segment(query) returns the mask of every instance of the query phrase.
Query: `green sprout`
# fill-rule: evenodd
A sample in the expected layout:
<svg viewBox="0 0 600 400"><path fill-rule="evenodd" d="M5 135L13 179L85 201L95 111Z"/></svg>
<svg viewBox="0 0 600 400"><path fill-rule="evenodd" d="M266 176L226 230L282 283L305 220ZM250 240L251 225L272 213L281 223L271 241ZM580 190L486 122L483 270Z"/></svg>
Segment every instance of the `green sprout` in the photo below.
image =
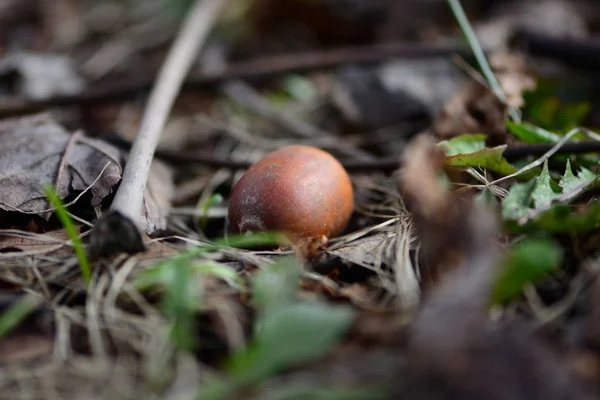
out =
<svg viewBox="0 0 600 400"><path fill-rule="evenodd" d="M81 240L78 234L77 229L71 218L66 210L64 204L54 189L49 186L45 186L45 193L50 203L55 209L56 215L65 229L68 236L72 241L74 250L79 262L82 277L87 284L91 281L91 268L84 248Z"/></svg>

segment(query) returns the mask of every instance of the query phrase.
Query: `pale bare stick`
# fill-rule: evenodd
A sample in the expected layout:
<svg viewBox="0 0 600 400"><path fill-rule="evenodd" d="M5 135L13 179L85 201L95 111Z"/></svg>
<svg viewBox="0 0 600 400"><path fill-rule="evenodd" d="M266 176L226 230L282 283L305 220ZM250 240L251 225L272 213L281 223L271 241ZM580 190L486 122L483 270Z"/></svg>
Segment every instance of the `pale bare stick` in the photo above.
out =
<svg viewBox="0 0 600 400"><path fill-rule="evenodd" d="M161 135L164 129L169 113L185 79L198 55L221 10L225 4L227 0L196 0L192 8L188 14L159 72L143 115L137 136L132 146L127 163L124 170L121 182L111 206L112 221L111 230L115 228L114 213L130 221L123 221L124 225L128 223L133 225L138 230L142 229L143 198L153 157ZM99 225L98 235L107 234ZM95 242L99 245L103 242L102 238L96 238ZM102 218L96 223L102 225Z"/></svg>

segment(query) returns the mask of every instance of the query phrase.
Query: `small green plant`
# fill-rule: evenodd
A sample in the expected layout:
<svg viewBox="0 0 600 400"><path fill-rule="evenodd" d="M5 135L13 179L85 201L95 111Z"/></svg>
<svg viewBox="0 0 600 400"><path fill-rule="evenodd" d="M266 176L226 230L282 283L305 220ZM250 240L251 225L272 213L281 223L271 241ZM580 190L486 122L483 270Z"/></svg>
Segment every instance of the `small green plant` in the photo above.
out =
<svg viewBox="0 0 600 400"><path fill-rule="evenodd" d="M447 156L445 163L446 167L459 168L482 168L502 176L510 175L517 171L503 156L506 146L499 146L488 149L485 145L486 135L478 135L464 134L438 143L437 146L444 151Z"/></svg>
<svg viewBox="0 0 600 400"><path fill-rule="evenodd" d="M51 205L54 207L56 215L63 226L68 236L72 241L74 250L78 260L82 277L86 283L89 283L91 279L91 268L84 248L81 240L78 234L77 229L71 218L70 218L62 201L54 189L49 186L45 186L45 193Z"/></svg>
<svg viewBox="0 0 600 400"><path fill-rule="evenodd" d="M248 236L240 235L218 240L212 243L191 249L162 262L138 275L134 283L135 287L141 291L159 290L164 293L161 303L161 310L171 323L170 330L170 340L179 350L192 351L199 345L196 341L195 334L196 329L195 320L195 315L202 307L202 294L198 282L205 277L209 276L223 280L242 291L246 290L243 281L231 267L211 261L201 259L204 254L226 248L235 247L273 246L285 244L286 240L283 235L271 233L258 233Z"/></svg>
<svg viewBox="0 0 600 400"><path fill-rule="evenodd" d="M170 335L171 341L177 348L185 350L192 351L196 349L197 345L195 333L196 327L194 312L201 308L201 293L198 285L194 285L191 272L186 259L178 259L169 265L172 270L172 278L168 283L168 289L167 294L162 301L161 307L163 312L171 320Z"/></svg>
<svg viewBox="0 0 600 400"><path fill-rule="evenodd" d="M485 78L488 82L493 92L501 101L506 102L506 96L501 86L495 76L488 62L484 52L470 24L462 6L460 0L448 0L449 5L455 17L455 18L467 40ZM520 122L521 118L517 110L511 107L509 111L512 119L516 122Z"/></svg>
<svg viewBox="0 0 600 400"><path fill-rule="evenodd" d="M600 203L592 203L574 213L569 204L583 194L597 187L600 181L597 174L583 167L574 174L569 161L567 161L564 174L557 183L551 177L546 161L540 175L527 182L513 184L508 195L502 202L502 216L508 228L516 233L530 232L541 229L547 231L557 233L583 233L597 226L600 221Z"/></svg>
<svg viewBox="0 0 600 400"><path fill-rule="evenodd" d="M202 214L200 221L201 230L206 231L208 223L208 215L211 208L220 203L223 202L223 196L218 193L213 193L200 207Z"/></svg>
<svg viewBox="0 0 600 400"><path fill-rule="evenodd" d="M21 322L37 309L41 302L41 298L28 294L21 297L8 308L0 317L0 338L4 337L11 333L15 328L19 326Z"/></svg>
<svg viewBox="0 0 600 400"><path fill-rule="evenodd" d="M247 348L231 357L227 366L227 375L221 379L208 382L207 387L200 399L207 400L215 400L224 398L238 389L258 384L281 370L318 359L335 345L354 319L354 313L350 308L318 302L299 301L295 299L295 293L301 269L292 258L285 258L259 272L253 279L253 300L259 312L252 341Z"/></svg>
<svg viewBox="0 0 600 400"><path fill-rule="evenodd" d="M492 303L502 305L507 303L522 293L525 286L529 284L533 284L559 268L562 261L562 252L560 246L552 240L546 239L529 239L512 248L509 252L504 262L504 267L493 288L492 293Z"/></svg>
<svg viewBox="0 0 600 400"><path fill-rule="evenodd" d="M527 123L520 123L520 124L509 121L506 122L507 129L513 136L525 143L530 144L553 144L557 143L561 140L561 136L537 126Z"/></svg>

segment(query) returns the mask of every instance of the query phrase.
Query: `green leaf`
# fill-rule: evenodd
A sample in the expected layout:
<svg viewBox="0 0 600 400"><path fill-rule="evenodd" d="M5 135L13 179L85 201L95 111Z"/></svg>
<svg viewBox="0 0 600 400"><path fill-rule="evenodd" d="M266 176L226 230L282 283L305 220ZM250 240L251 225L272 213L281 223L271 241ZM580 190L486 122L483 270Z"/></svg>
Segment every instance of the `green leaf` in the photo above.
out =
<svg viewBox="0 0 600 400"><path fill-rule="evenodd" d="M278 91L273 93L272 93L265 96L269 103L277 110L282 112L286 110L289 106L290 98L287 94L282 91Z"/></svg>
<svg viewBox="0 0 600 400"><path fill-rule="evenodd" d="M332 306L326 303L314 302L296 302L295 297L297 285L301 271L294 258L290 257L281 260L260 271L253 279L253 300L259 311L253 339L249 347L231 358L228 371L233 386L243 386L256 383L278 371L301 363L319 358L334 345L353 320L354 314L351 308Z"/></svg>
<svg viewBox="0 0 600 400"><path fill-rule="evenodd" d="M192 275L189 279L197 280L203 277L210 277L220 279L228 283L229 285L238 289L243 289L244 282L235 269L228 265L210 261L196 261L189 257L175 257L168 260L138 274L135 279L135 286L138 291L146 291L156 287L164 289L169 287L176 279L176 270L180 264L185 264L190 270Z"/></svg>
<svg viewBox="0 0 600 400"><path fill-rule="evenodd" d="M586 169L582 168L578 175L573 174L569 160L567 162L565 172L558 185L553 182L549 174L547 162L545 163L541 174L535 179L527 183L513 185L510 189L509 194L502 202L502 216L511 231L522 233L545 226L545 230L559 233L587 231L595 226L597 219L595 209L590 207L580 210L580 214L573 214L568 206L569 202L576 198L582 193L596 187L599 181L595 173ZM581 217L582 211L588 217ZM516 225L509 222L516 221Z"/></svg>
<svg viewBox="0 0 600 400"><path fill-rule="evenodd" d="M92 273L90 265L84 248L76 227L68 213L61 199L52 186L45 186L45 193L50 203L55 209L56 214L73 244L74 251L77 257L79 264L82 277L86 283L90 282Z"/></svg>
<svg viewBox="0 0 600 400"><path fill-rule="evenodd" d="M486 135L480 134L465 134L437 143L437 146L445 152L447 156L452 156L460 154L470 154L484 149L485 145Z"/></svg>
<svg viewBox="0 0 600 400"><path fill-rule="evenodd" d="M223 196L218 193L213 193L200 207L202 213L202 217L200 219L200 224L203 231L206 231L208 222L208 218L209 210L213 207L223 202Z"/></svg>
<svg viewBox="0 0 600 400"><path fill-rule="evenodd" d="M243 282L234 270L224 265L208 261L195 261L195 259L205 253L217 250L228 245L270 244L282 242L283 235L264 233L249 236L236 236L201 247L193 249L171 258L140 274L136 279L135 284L138 290L148 290L154 288L162 289L165 293L161 305L162 311L172 324L170 334L172 342L179 348L186 350L194 350L197 345L195 337L195 313L200 309L202 297L200 286L197 282L204 276L216 277L243 288ZM262 293L266 298L266 289ZM273 295L269 300L275 299Z"/></svg>
<svg viewBox="0 0 600 400"><path fill-rule="evenodd" d="M560 197L560 193L555 192L552 187L552 182L548 168L548 164L546 160L543 167L542 172L537 178L531 195L535 208L545 208L551 205L552 201Z"/></svg>
<svg viewBox="0 0 600 400"><path fill-rule="evenodd" d="M504 159L503 154L506 149L506 145L499 146L492 148L486 148L485 145L486 136L481 134L464 134L448 140L437 143L437 147L443 150L447 157L445 161L445 166L453 168L482 168L502 176L510 175L518 171L513 166ZM532 170L522 174L515 178L520 180L529 179L536 173Z"/></svg>
<svg viewBox="0 0 600 400"><path fill-rule="evenodd" d="M253 280L253 296L254 304L261 310L265 310L274 305L281 305L286 304L294 298L301 271L294 258L290 257L281 260L265 268L256 275Z"/></svg>
<svg viewBox="0 0 600 400"><path fill-rule="evenodd" d="M195 286L187 260L179 259L170 265L172 274L172 280L166 283L167 291L161 303L161 309L171 322L170 337L174 345L181 349L191 351L195 349L197 344L195 335L196 327L194 314L199 307L201 297L199 284Z"/></svg>
<svg viewBox="0 0 600 400"><path fill-rule="evenodd" d="M34 296L30 294L23 295L11 305L0 317L0 338L4 337L18 327L20 323L26 319L30 315L38 308L42 301L41 297Z"/></svg>
<svg viewBox="0 0 600 400"><path fill-rule="evenodd" d="M506 96L502 88L488 62L485 54L472 27L460 1L461 0L448 0L448 4L456 20L467 40L483 74L485 77L495 95L503 101L506 100ZM512 120L519 120L521 119L519 114L514 107L509 107L509 114Z"/></svg>
<svg viewBox="0 0 600 400"><path fill-rule="evenodd" d="M202 248L192 252L184 253L163 262L156 266L141 273L136 277L135 285L138 290L145 291L156 288L162 290L164 294L161 304L161 309L171 323L170 335L173 343L179 348L192 351L197 345L195 337L196 326L195 315L202 308L202 294L200 282L205 277L211 277L221 279L240 290L244 290L244 282L235 269L227 265L207 260L194 260L202 251L207 251L211 248Z"/></svg>
<svg viewBox="0 0 600 400"><path fill-rule="evenodd" d="M200 262L196 262L192 263L192 268L195 274L201 277L210 277L220 279L224 281L231 286L239 290L244 290L244 281L235 268L228 265L209 261L204 261Z"/></svg>
<svg viewBox="0 0 600 400"><path fill-rule="evenodd" d="M258 329L253 342L246 352L240 353L231 360L229 371L234 382L240 385L254 384L283 369L320 358L334 346L353 321L354 313L350 308L338 306L332 306L325 303L315 303L301 302L278 307L273 307L258 321Z"/></svg>
<svg viewBox="0 0 600 400"><path fill-rule="evenodd" d="M558 269L562 261L562 254L560 246L555 242L548 240L542 240L538 239L524 242L511 249L505 263L503 270L495 283L492 293L492 302L495 304L505 304L522 293L523 288L528 284L536 282L543 278L549 273Z"/></svg>
<svg viewBox="0 0 600 400"><path fill-rule="evenodd" d="M561 136L531 124L523 123L518 124L507 120L506 125L509 132L513 134L519 140L528 144L554 144L561 140Z"/></svg>
<svg viewBox="0 0 600 400"><path fill-rule="evenodd" d="M599 226L600 222L600 202L596 202L589 205L582 210L575 212L568 205L562 204L555 205L551 208L543 212L528 224L520 230L525 231L543 230L552 233L557 233L582 234L587 233Z"/></svg>
<svg viewBox="0 0 600 400"><path fill-rule="evenodd" d="M282 245L289 242L286 236L278 233L262 232L246 235L236 235L221 239L216 240L212 243L206 243L202 246L196 247L162 262L154 267L141 273L137 278L137 282L136 286L139 290L143 290L157 283L171 281L172 268L180 262L188 263L195 258L202 256L202 254L232 247L245 248Z"/></svg>
<svg viewBox="0 0 600 400"><path fill-rule="evenodd" d="M463 168L482 168L500 175L503 176L509 175L515 173L517 170L502 157L507 145L503 145L492 148L488 148L467 154L458 154L447 158L444 164L448 167Z"/></svg>
<svg viewBox="0 0 600 400"><path fill-rule="evenodd" d="M585 168L581 168L577 176L573 174L570 163L570 160L567 160L566 169L564 174L559 183L560 188L561 187L563 194L571 193L578 190L584 186L591 184L598 177L595 173Z"/></svg>
<svg viewBox="0 0 600 400"><path fill-rule="evenodd" d="M258 232L241 235L236 235L223 239L216 240L214 243L215 246L220 247L251 248L260 247L271 247L289 244L288 238L283 234L275 232Z"/></svg>
<svg viewBox="0 0 600 400"><path fill-rule="evenodd" d="M135 286L137 290L142 291L148 290L156 286L157 286L167 289L171 287L176 280L175 271L181 265L187 266L193 256L189 253L183 253L161 262L158 264L138 274L135 279Z"/></svg>
<svg viewBox="0 0 600 400"><path fill-rule="evenodd" d="M302 302L282 307L274 308L260 320L255 342L267 350L268 358L281 365L288 365L311 360L320 357L336 343L340 336L349 326L353 319L354 314L350 308L339 306L334 306L323 303Z"/></svg>
<svg viewBox="0 0 600 400"><path fill-rule="evenodd" d="M516 183L509 189L509 194L502 202L502 217L506 220L519 220L526 217L530 214L532 201L531 194L535 185L535 180L524 183Z"/></svg>

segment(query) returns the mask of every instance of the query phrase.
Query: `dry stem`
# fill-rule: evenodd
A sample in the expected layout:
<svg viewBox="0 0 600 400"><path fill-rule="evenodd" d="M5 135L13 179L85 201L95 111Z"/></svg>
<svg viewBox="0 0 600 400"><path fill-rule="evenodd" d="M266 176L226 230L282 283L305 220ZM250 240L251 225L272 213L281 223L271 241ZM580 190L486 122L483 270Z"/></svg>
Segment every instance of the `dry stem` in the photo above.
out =
<svg viewBox="0 0 600 400"><path fill-rule="evenodd" d="M123 173L122 181L111 206L111 213L98 221L95 227L95 233L92 237L92 258L119 251L134 252L140 251L144 248L141 238L143 202L150 168L160 137L173 104L182 86L183 82L216 20L220 11L227 0L196 0L170 50L159 72L156 83L152 91L139 128L138 134L132 146L128 161Z"/></svg>
<svg viewBox="0 0 600 400"><path fill-rule="evenodd" d="M197 0L193 8L188 16L159 73L156 84L151 94L135 141L132 147L128 162L124 170L121 184L112 203L111 210L117 211L139 225L141 219L144 193L152 160L167 118L185 77L189 71L199 51L200 46L205 40L221 8L225 4L225 0Z"/></svg>

